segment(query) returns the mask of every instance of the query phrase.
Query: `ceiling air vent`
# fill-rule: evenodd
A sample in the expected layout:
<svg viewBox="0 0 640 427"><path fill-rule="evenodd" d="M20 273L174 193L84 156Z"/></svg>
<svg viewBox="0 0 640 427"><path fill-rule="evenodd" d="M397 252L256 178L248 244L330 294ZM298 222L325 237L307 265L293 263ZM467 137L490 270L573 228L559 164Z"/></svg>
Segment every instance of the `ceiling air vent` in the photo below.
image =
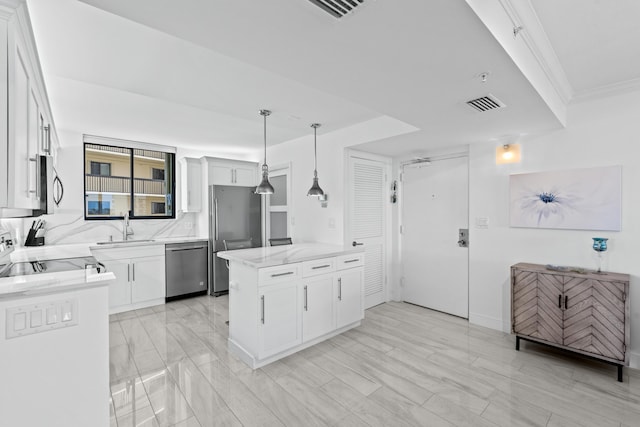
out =
<svg viewBox="0 0 640 427"><path fill-rule="evenodd" d="M477 111L483 112L496 109L503 108L506 106L504 104L492 95L488 93L488 95L475 99L466 102L467 106L468 105Z"/></svg>
<svg viewBox="0 0 640 427"><path fill-rule="evenodd" d="M336 18L340 18L354 11L356 7L364 3L364 0L308 0L312 3L316 5Z"/></svg>

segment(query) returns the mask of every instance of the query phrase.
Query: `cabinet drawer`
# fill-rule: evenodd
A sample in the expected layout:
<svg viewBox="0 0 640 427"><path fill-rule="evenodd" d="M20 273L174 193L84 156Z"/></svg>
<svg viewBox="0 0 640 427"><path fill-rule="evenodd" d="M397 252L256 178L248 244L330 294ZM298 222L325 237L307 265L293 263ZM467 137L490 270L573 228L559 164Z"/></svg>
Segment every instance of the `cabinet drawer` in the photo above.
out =
<svg viewBox="0 0 640 427"><path fill-rule="evenodd" d="M337 270L342 270L357 267L364 266L364 253L356 253L358 254L343 255L338 257L336 262L337 266Z"/></svg>
<svg viewBox="0 0 640 427"><path fill-rule="evenodd" d="M258 269L258 279L259 285L270 284L276 282L284 282L299 279L301 276L301 266L299 262L295 264L289 264L278 266L262 268Z"/></svg>
<svg viewBox="0 0 640 427"><path fill-rule="evenodd" d="M332 272L335 271L335 257L330 258L326 258L317 260L302 262L302 273L303 277L309 277Z"/></svg>

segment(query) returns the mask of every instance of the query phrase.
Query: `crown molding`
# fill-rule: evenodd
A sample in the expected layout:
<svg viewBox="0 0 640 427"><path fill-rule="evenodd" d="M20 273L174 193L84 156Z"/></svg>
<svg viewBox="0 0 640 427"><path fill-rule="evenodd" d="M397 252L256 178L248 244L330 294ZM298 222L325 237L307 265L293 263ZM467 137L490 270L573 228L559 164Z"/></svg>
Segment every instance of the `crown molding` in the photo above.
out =
<svg viewBox="0 0 640 427"><path fill-rule="evenodd" d="M521 37L526 46L532 54L554 89L560 98L566 105L571 101L574 95L574 91L559 60L555 51L530 1L531 0L499 0L502 6L514 25L514 28L521 26L523 31L518 32L517 37Z"/></svg>
<svg viewBox="0 0 640 427"><path fill-rule="evenodd" d="M572 104L575 104L600 99L608 97L636 91L640 91L640 78L636 78L634 79L628 80L605 85L579 92L575 94L571 101Z"/></svg>

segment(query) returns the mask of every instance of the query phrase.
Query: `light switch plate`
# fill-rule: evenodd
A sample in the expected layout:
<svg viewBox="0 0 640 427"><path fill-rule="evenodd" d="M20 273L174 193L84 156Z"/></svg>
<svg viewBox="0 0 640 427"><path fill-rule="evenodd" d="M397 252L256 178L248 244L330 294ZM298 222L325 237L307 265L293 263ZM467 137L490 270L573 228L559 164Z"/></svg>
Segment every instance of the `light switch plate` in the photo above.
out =
<svg viewBox="0 0 640 427"><path fill-rule="evenodd" d="M20 306L16 307L7 308L5 312L6 326L6 339L19 337L52 330L74 326L78 324L78 302L76 298Z"/></svg>

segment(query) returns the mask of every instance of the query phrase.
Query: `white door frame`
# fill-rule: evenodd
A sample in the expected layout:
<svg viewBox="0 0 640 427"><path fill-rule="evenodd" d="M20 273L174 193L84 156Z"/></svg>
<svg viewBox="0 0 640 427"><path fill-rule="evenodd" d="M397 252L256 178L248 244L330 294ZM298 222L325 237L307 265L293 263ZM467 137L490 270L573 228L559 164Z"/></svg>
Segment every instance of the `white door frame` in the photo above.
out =
<svg viewBox="0 0 640 427"><path fill-rule="evenodd" d="M384 249L384 264L385 272L383 280L383 290L385 302L390 301L391 290L389 284L389 277L392 277L391 273L392 261L392 241L391 237L392 217L392 202L390 204L392 175L392 159L388 157L347 148L344 149L344 176L345 176L343 193L344 195L344 222L343 239L345 247L350 247L352 243L351 234L349 227L351 216L351 201L349 197L350 189L354 183L350 181L349 164L349 158L356 158L382 162L385 167L385 177L384 184L387 188L389 197L388 202L385 204L383 233Z"/></svg>

